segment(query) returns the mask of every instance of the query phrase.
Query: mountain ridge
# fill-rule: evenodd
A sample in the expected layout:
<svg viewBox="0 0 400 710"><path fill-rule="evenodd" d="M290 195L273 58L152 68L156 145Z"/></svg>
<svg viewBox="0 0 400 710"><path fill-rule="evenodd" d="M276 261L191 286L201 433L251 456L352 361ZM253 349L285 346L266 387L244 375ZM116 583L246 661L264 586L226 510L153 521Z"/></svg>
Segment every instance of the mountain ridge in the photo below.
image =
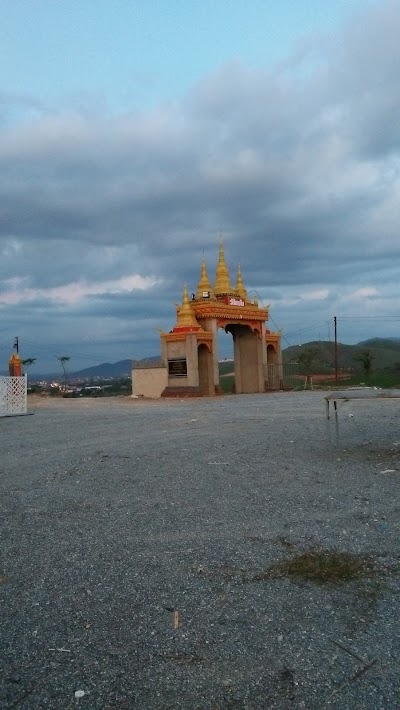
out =
<svg viewBox="0 0 400 710"><path fill-rule="evenodd" d="M392 367L400 362L400 338L372 338L350 345L343 343L338 343L338 363L341 368L355 367L355 357L363 350L370 349L374 360L374 366L379 368ZM68 379L76 379L115 378L130 377L132 368L135 363L153 363L159 360L159 356L151 356L138 360L125 359L113 363L107 362L74 371L67 371ZM311 341L300 345L288 346L282 350L283 362L295 362L305 350L314 349L318 351L315 357L315 366L334 367L334 341ZM36 374L33 369L28 369L29 381L51 380L61 380L64 374L60 371ZM8 371L2 370L0 374L7 375Z"/></svg>
<svg viewBox="0 0 400 710"><path fill-rule="evenodd" d="M160 358L153 356L139 360L125 359L113 363L107 362L74 371L67 369L67 376L69 380L73 380L81 378L86 379L105 378L115 378L130 377L132 368L135 363L154 362ZM35 373L31 367L28 371L29 380L32 381L48 380L52 379L57 380L61 380L65 377L61 371L62 370L44 373ZM7 375L7 371L1 371L0 375Z"/></svg>

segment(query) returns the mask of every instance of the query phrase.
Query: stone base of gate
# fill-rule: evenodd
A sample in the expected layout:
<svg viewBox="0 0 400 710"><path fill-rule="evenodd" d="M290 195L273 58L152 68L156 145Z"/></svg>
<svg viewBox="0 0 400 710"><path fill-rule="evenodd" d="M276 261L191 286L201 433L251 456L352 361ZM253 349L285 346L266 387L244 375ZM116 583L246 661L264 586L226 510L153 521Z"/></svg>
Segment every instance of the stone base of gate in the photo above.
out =
<svg viewBox="0 0 400 710"><path fill-rule="evenodd" d="M203 397L204 394L200 387L192 387L188 386L184 387L169 387L167 386L161 394L161 397L179 398L192 397Z"/></svg>

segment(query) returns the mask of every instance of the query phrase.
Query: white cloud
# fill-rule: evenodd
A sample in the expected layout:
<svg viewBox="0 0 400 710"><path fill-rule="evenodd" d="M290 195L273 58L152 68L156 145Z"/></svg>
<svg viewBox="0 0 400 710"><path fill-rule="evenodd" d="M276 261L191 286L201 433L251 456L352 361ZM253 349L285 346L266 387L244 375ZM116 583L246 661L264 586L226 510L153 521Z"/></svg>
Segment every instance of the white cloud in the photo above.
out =
<svg viewBox="0 0 400 710"><path fill-rule="evenodd" d="M128 276L125 276L115 280L95 283L88 283L84 281L72 282L71 283L53 288L27 288L21 287L21 279L12 279L11 289L0 294L0 305L14 305L44 300L72 305L76 305L85 299L90 296L103 296L109 294L117 294L130 293L134 291L144 291L150 289L160 281L151 277L145 277L136 274Z"/></svg>
<svg viewBox="0 0 400 710"><path fill-rule="evenodd" d="M379 295L378 293L378 289L374 287L362 287L351 293L347 297L347 299L358 300L362 301L363 300L372 298Z"/></svg>
<svg viewBox="0 0 400 710"><path fill-rule="evenodd" d="M305 301L315 301L326 300L329 296L330 292L328 288L324 288L317 290L306 293L301 294L301 299Z"/></svg>

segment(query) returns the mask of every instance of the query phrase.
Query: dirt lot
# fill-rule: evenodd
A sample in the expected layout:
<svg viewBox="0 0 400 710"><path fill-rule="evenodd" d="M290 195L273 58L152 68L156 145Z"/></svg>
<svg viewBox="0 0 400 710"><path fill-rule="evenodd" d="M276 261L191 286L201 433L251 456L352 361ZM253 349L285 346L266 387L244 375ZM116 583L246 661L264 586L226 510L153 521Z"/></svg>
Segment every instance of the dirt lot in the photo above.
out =
<svg viewBox="0 0 400 710"><path fill-rule="evenodd" d="M0 703L2 708L117 710L202 710L322 708L375 710L400 708L399 572L400 568L399 520L400 440L397 401L350 402L340 408L338 419L326 420L322 391L147 402L128 398L92 399L29 398L29 416L0 419L0 483L1 539L0 578L1 668Z"/></svg>

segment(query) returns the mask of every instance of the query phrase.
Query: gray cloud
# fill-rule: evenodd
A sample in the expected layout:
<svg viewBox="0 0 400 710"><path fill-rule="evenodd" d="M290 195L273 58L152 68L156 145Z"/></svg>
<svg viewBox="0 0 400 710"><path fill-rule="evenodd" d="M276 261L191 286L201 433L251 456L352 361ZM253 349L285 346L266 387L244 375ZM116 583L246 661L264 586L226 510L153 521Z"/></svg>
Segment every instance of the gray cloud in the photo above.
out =
<svg viewBox="0 0 400 710"><path fill-rule="evenodd" d="M196 288L203 251L214 278L219 230L224 232L227 258L233 277L240 261L247 288L257 290L272 305L278 325L290 331L303 320L310 323L331 318L334 308L367 310L373 315L390 315L398 281L392 264L399 258L398 221L400 189L399 168L400 130L399 126L400 90L398 82L400 11L398 3L384 1L358 16L335 36L309 39L285 64L268 70L231 63L194 85L187 96L152 110L114 115L100 102L81 99L69 109L46 109L34 98L0 96L0 111L10 119L18 103L18 122L7 124L0 133L0 296L9 293L11 283L25 289L42 289L39 300L0 306L3 323L0 339L14 336L17 327L30 343L40 339L79 351L98 341L111 359L129 351L129 343L143 355L158 352L157 327L173 326L175 315L173 304L181 295L184 280L192 291ZM97 295L87 295L74 305L54 303L50 290L76 283L99 284ZM134 275L158 281L145 291L110 293L109 283ZM377 288L377 295L349 299L354 283L361 288ZM304 300L305 294L328 288L330 297Z"/></svg>

